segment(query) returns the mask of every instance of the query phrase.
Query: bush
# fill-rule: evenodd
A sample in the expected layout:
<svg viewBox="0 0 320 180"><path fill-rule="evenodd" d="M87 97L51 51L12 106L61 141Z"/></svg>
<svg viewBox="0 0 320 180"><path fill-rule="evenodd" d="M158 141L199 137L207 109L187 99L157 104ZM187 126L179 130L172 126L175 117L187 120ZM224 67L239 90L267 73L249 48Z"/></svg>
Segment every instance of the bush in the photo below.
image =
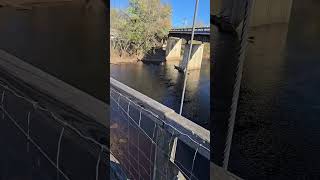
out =
<svg viewBox="0 0 320 180"><path fill-rule="evenodd" d="M120 55L124 53L128 53L130 55L141 55L146 53L152 49L161 46L163 40L168 34L171 27L171 6L163 3L159 0L129 0L129 6L125 11L121 10L111 9L111 27L112 31L116 34L114 39L112 41L112 47L119 51Z"/></svg>

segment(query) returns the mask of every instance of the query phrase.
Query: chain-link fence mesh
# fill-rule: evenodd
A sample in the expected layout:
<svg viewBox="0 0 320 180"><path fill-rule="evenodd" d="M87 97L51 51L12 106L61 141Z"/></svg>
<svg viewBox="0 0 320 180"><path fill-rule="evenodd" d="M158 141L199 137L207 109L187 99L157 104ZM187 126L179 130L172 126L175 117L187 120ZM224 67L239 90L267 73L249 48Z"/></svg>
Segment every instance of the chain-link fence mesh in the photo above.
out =
<svg viewBox="0 0 320 180"><path fill-rule="evenodd" d="M111 120L111 128L110 132L111 140L111 150L123 166L128 176L132 179L174 179L178 177L182 180L182 176L187 179L209 179L209 159L203 156L199 151L209 153L208 143L192 137L168 123L163 116L150 108L144 107L144 104L128 94L121 92L121 90L111 86L110 92ZM194 145L192 148L181 139L186 139Z"/></svg>
<svg viewBox="0 0 320 180"><path fill-rule="evenodd" d="M109 151L106 139L107 136L105 127L96 123L91 120L80 118L81 115L66 113L55 113L46 107L41 103L30 98L1 78L0 83L0 134L1 138L0 142L1 146L0 179L10 179L18 176L31 179L59 179L63 180L84 179L93 179L100 180L109 178Z"/></svg>

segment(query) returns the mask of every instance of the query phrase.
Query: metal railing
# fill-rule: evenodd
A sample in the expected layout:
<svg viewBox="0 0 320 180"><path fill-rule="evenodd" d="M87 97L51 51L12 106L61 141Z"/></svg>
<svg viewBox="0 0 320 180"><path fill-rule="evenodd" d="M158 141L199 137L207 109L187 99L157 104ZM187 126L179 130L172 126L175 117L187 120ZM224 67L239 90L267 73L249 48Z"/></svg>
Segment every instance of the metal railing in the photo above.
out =
<svg viewBox="0 0 320 180"><path fill-rule="evenodd" d="M136 179L171 179L175 177L190 179L204 179L208 178L210 153L209 144L209 131L180 116L172 110L144 95L111 78L110 83L111 129L111 150L124 168L129 178Z"/></svg>
<svg viewBox="0 0 320 180"><path fill-rule="evenodd" d="M92 128L87 129L83 127L77 118L64 114L56 113L51 110L42 103L34 100L19 91L18 89L1 78L0 81L0 105L1 123L11 123L18 133L11 141L16 141L21 137L25 143L26 150L18 150L24 152L30 157L34 156L34 151L45 159L56 171L56 179L63 179L67 180L78 179L79 177L95 179L95 180L104 179L109 176L109 148L101 140L97 139L88 132L94 129L98 131L104 130L104 127L95 126L94 123L90 123ZM65 154L65 150L66 146L75 148L72 154ZM75 168L79 166L89 171L76 171ZM51 170L45 169L49 171L41 173L47 173L50 177L55 175L50 174ZM15 156L19 157L19 153ZM77 162L73 161L77 158ZM79 165L82 161L83 165Z"/></svg>

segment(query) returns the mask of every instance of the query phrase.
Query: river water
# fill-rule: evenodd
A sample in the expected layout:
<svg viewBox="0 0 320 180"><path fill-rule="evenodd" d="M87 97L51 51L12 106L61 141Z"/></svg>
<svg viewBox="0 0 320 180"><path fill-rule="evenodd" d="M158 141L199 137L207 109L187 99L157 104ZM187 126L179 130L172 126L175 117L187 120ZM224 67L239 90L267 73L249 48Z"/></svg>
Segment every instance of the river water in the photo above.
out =
<svg viewBox="0 0 320 180"><path fill-rule="evenodd" d="M111 149L119 159L130 178L137 179L141 177L144 179L152 179L155 158L157 156L157 161L161 161L166 166L161 166L157 171L157 177L161 179L169 179L178 174L179 169L188 178L192 172L194 176L199 179L209 179L209 161L199 154L193 149L179 140L174 163L172 163L166 155L166 150L165 146L161 145L162 141L171 148L173 141L172 134L162 127L155 126L154 119L141 116L141 127L133 122L140 120L138 112L142 109L124 99L119 97L112 89L111 97L111 127L110 131L111 139ZM179 61L168 61L161 63L148 63L112 64L110 69L112 77L140 92L177 111L179 110L181 93L183 86L183 74L179 73L173 66L178 65ZM203 59L202 70L194 70L189 72L186 90L186 100L183 115L198 124L206 127L209 120L209 69L209 60ZM192 160L195 154L197 154L195 158L199 168L191 169ZM129 115L125 113L127 109L131 109ZM156 148L153 143L158 144ZM155 154L155 149L160 149L156 152Z"/></svg>
<svg viewBox="0 0 320 180"><path fill-rule="evenodd" d="M18 11L16 9L4 7L0 8L0 48L20 58L44 71L105 102L109 97L107 88L108 80L108 68L106 32L106 16L89 10L85 9L81 3L74 2L65 4L56 4L52 6L47 6L35 7L31 10ZM173 63L169 62L164 64L145 64L141 63L135 64L111 65L111 73L113 77L141 92L178 111L180 103L180 98L182 89L183 75L179 74L173 67ZM191 71L188 77L185 106L183 115L204 127L206 127L209 121L209 61L204 59L201 71ZM22 168L13 169L13 165L18 157L13 157L12 152L1 165L1 167L10 169L10 174L3 177L14 177L15 173L27 171ZM13 145L7 144L8 149L1 150L2 154L7 154L9 147L17 147L17 141L3 141L3 143L10 143ZM52 176L51 173L56 169L43 167L41 172L45 176ZM6 130L3 137L7 137L14 133L14 131ZM68 168L78 167L70 161ZM87 165L90 171L95 167L83 162ZM42 137L46 139L46 134ZM24 156L25 152L20 155Z"/></svg>
<svg viewBox="0 0 320 180"><path fill-rule="evenodd" d="M173 65L179 65L179 61L168 61L164 63L148 63L120 64L112 64L110 70L110 76L116 79L134 89L150 97L174 110L179 113L181 97L183 87L184 75L176 70ZM196 123L208 129L208 124L210 117L210 64L209 60L205 59L202 62L201 70L195 70L189 71L187 82L184 106L182 115Z"/></svg>
<svg viewBox="0 0 320 180"><path fill-rule="evenodd" d="M245 179L320 179L320 173L320 124L319 120L320 116L320 55L319 51L320 43L320 22L319 1L294 1L289 24L276 24L253 29L249 34L255 37L254 43L250 43L247 52L247 57L245 61L234 134L232 144L229 170Z"/></svg>

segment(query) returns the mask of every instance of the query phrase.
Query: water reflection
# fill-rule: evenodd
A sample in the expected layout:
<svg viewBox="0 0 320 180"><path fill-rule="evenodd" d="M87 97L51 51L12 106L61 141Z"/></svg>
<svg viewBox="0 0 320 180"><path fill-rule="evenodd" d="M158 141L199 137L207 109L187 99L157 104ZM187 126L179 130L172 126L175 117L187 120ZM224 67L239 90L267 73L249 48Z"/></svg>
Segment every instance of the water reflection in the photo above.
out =
<svg viewBox="0 0 320 180"><path fill-rule="evenodd" d="M286 58L285 48L287 36L288 24L279 24L277 25L264 26L253 29L249 35L255 37L255 41L248 46L246 59L244 67L244 75L242 79L242 84L237 115L234 138L233 142L240 146L233 146L232 149L233 158L231 162L237 163L242 162L241 167L232 168L233 163L231 163L230 169L241 177L246 178L264 178L265 173L271 173L264 170L260 170L259 168L273 169L274 165L274 159L269 156L276 153L273 143L275 139L274 125L272 115L276 106L279 95L284 78L285 56ZM250 176L241 176L244 172L250 172ZM253 168L258 168L257 172L252 172Z"/></svg>
<svg viewBox="0 0 320 180"><path fill-rule="evenodd" d="M175 110L177 113L179 110L184 76L173 67L180 62L174 61L166 61L168 62L155 64L153 63L144 63L111 65L111 76L123 83L136 90ZM209 95L210 70L209 61L205 59L202 62L202 66L201 70L193 70L188 72L188 79L186 89L185 104L182 115L206 128L209 121L209 115L210 93Z"/></svg>
<svg viewBox="0 0 320 180"><path fill-rule="evenodd" d="M294 1L290 22L288 25L275 24L254 29L250 34L255 36L255 42L249 45L245 62L236 122L231 155L230 170L241 177L248 179L318 179L320 166L318 153L320 149L319 138L319 99L318 92L320 88L319 40L320 14L318 10L319 2L310 1Z"/></svg>

